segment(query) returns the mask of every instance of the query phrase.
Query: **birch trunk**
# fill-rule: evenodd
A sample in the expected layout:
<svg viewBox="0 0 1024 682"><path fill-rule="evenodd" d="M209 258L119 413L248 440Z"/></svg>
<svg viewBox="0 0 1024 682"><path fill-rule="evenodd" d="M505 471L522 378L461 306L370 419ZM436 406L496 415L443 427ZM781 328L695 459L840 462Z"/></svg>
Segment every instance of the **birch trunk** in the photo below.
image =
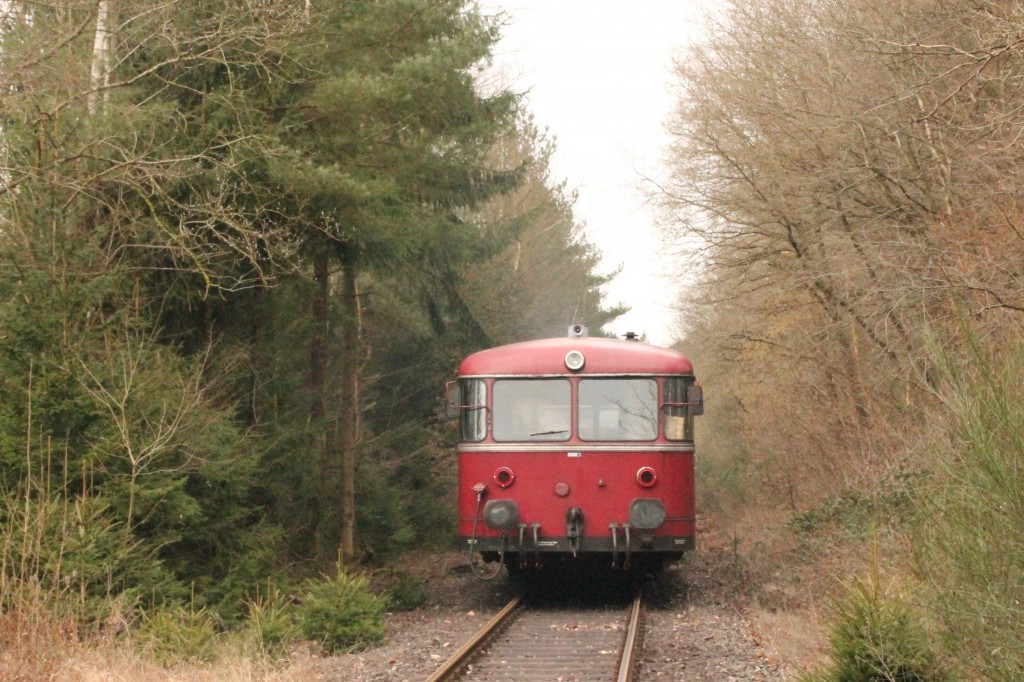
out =
<svg viewBox="0 0 1024 682"><path fill-rule="evenodd" d="M88 95L87 104L88 111L92 115L96 114L100 91L104 91L103 100L107 98L104 88L109 85L110 75L110 64L112 45L112 34L110 30L110 25L112 18L114 0L98 0L96 26L90 73L90 90Z"/></svg>

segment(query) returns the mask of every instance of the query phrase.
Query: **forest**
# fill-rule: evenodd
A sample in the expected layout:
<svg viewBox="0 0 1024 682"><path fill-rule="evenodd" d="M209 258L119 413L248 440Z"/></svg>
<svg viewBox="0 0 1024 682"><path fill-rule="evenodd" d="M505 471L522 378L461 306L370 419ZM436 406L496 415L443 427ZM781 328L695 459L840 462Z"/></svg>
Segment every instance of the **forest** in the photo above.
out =
<svg viewBox="0 0 1024 682"><path fill-rule="evenodd" d="M716 407L708 409L702 448L703 511L726 519L754 585L775 584L757 595L764 603L799 602L842 582L834 612L831 662L806 677L815 680L1020 679L1024 666L1024 476L1024 405L1021 400L1022 235L1024 4L991 0L733 0L710 22L703 41L675 59L678 107L668 123L672 136L669 177L657 187L664 229L680 248L696 250L704 266L682 305L684 338Z"/></svg>
<svg viewBox="0 0 1024 682"><path fill-rule="evenodd" d="M241 627L252 609L308 579L312 589L363 591L342 567L382 565L411 547L450 543L452 535L453 430L444 415L444 387L462 355L496 343L564 334L567 324L584 320L598 329L618 312L602 307L596 253L572 214L572 194L548 174L551 145L521 105L521 96L485 71L501 23L463 0L371 0L323 3L93 0L55 3L3 2L0 29L0 450L0 591L0 650L15 646L24 619L89 630L119 619L166 639L166 629L190 624Z"/></svg>
<svg viewBox="0 0 1024 682"><path fill-rule="evenodd" d="M263 653L301 636L340 650L379 640L382 603L415 602L415 587L398 576L385 597L372 594L360 569L395 567L405 551L452 546L455 433L444 411L444 385L463 354L499 343L563 334L567 324L584 321L594 334L623 311L602 299L600 257L573 211L573 191L549 170L554 141L533 122L522 94L488 68L503 20L466 0L63 0L0 3L0 654L33 661L23 679L45 678L57 665L62 641L130 635L156 658L194 655L215 632L253 632ZM1024 669L1024 418L1023 286L1024 4L1000 0L729 0L709 20L702 40L676 56L667 176L651 186L666 242L681 255L678 347L694 359L709 402L699 433L699 510L728 536L750 597L773 610L833 598L830 660L807 680L1018 680ZM302 592L301 614L284 609L281 595Z"/></svg>

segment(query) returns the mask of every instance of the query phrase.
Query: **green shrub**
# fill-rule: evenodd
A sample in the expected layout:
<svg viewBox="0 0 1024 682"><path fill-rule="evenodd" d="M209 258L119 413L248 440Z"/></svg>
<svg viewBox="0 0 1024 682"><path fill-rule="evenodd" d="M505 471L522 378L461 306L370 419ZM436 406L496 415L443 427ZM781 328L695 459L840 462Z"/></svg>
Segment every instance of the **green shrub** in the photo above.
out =
<svg viewBox="0 0 1024 682"><path fill-rule="evenodd" d="M913 513L912 495L922 484L926 477L924 472L895 469L865 491L845 488L838 494L826 497L817 507L801 513L794 514L786 524L789 529L799 537L806 540L812 535L833 532L854 541L865 541L876 532L880 526L900 526L908 521Z"/></svg>
<svg viewBox="0 0 1024 682"><path fill-rule="evenodd" d="M947 670L940 665L923 628L903 601L885 596L873 579L866 584L857 580L849 586L844 596L833 605L833 619L830 637L832 663L826 667L800 677L805 682L941 682L953 679Z"/></svg>
<svg viewBox="0 0 1024 682"><path fill-rule="evenodd" d="M213 646L218 630L215 618L210 612L203 608L197 610L176 605L162 605L142 613L140 622L134 633L135 645L159 663L166 665L189 661L211 661L214 655Z"/></svg>
<svg viewBox="0 0 1024 682"><path fill-rule="evenodd" d="M451 505L444 502L452 483L439 473L435 464L438 452L431 442L432 431L417 425L407 425L402 427L388 427L387 434L378 437L362 457L356 483L358 500L357 532L361 546L379 561L395 560L404 552L414 548L446 546L455 535L456 520ZM380 475L383 468L388 475Z"/></svg>
<svg viewBox="0 0 1024 682"><path fill-rule="evenodd" d="M272 657L276 657L284 653L285 648L299 637L300 633L296 618L296 610L291 598L284 594L275 586L270 585L265 595L261 594L248 602L248 618L246 622L246 630L256 642L261 652Z"/></svg>
<svg viewBox="0 0 1024 682"><path fill-rule="evenodd" d="M1008 348L1000 359L992 359L975 346L973 359L959 371L949 370L946 379L951 417L945 433L928 449L936 476L932 486L919 498L920 521L915 530L914 546L918 571L933 591L930 604L945 633L947 650L959 663L981 677L994 680L1019 680L1024 674L1024 466L1024 399L1019 388L1024 382L1024 347Z"/></svg>
<svg viewBox="0 0 1024 682"><path fill-rule="evenodd" d="M386 591L388 608L394 611L412 611L424 605L427 600L427 593L422 579L398 571L393 578Z"/></svg>
<svg viewBox="0 0 1024 682"><path fill-rule="evenodd" d="M368 580L364 576L348 574L339 568L336 576L310 580L303 585L301 601L297 609L301 631L305 637L320 642L325 650L332 653L364 648L380 643L384 636L383 614L386 606L385 600L371 593Z"/></svg>

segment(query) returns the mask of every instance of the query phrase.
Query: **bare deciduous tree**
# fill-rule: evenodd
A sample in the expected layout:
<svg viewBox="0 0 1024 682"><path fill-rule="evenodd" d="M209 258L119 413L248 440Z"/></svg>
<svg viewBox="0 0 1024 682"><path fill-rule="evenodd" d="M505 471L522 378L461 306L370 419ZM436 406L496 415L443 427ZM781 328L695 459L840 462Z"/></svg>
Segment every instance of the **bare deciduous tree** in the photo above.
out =
<svg viewBox="0 0 1024 682"><path fill-rule="evenodd" d="M1015 334L1022 305L1019 264L1021 260L1019 136L1024 122L1020 108L1024 16L1016 3L903 0L897 2L855 1L735 0L704 42L678 59L679 108L670 125L675 141L671 152L672 176L658 188L669 236L697 248L705 264L704 280L689 304L713 307L712 322L702 326L700 340L721 349L720 359L747 379L735 388L750 401L765 402L763 373L768 370L773 391L832 422L842 447L863 447L864 436L911 429L928 401L932 347L955 345L959 316L970 313L994 335ZM822 441L812 421L798 438L799 413L787 412L781 424L805 448ZM751 421L754 442L764 437ZM815 406L796 400L814 396Z"/></svg>

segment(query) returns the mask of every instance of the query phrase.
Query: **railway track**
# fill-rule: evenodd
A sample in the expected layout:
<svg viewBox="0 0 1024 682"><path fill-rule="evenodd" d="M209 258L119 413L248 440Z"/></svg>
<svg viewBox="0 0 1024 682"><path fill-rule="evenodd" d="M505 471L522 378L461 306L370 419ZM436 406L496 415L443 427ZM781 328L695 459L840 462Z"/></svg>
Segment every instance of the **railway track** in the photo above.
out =
<svg viewBox="0 0 1024 682"><path fill-rule="evenodd" d="M509 681L519 682L560 680L581 682L596 681L628 682L634 679L643 626L641 596L638 591L631 605L623 607L586 607L572 608L525 604L519 596L506 606L429 678L427 682L447 682L452 680Z"/></svg>

